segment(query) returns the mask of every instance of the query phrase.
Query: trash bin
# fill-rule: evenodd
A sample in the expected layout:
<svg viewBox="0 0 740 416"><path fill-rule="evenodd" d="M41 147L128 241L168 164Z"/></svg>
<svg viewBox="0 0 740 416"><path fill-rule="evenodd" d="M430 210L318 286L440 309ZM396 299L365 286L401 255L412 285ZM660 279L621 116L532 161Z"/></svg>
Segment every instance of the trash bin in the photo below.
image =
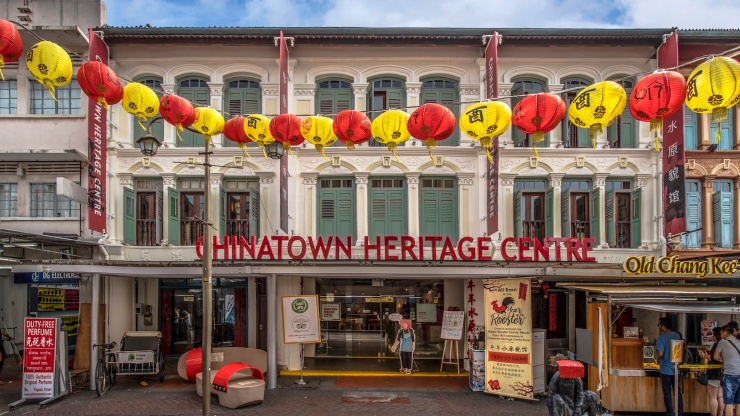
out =
<svg viewBox="0 0 740 416"><path fill-rule="evenodd" d="M472 391L485 391L485 350L471 350L469 381L469 386Z"/></svg>

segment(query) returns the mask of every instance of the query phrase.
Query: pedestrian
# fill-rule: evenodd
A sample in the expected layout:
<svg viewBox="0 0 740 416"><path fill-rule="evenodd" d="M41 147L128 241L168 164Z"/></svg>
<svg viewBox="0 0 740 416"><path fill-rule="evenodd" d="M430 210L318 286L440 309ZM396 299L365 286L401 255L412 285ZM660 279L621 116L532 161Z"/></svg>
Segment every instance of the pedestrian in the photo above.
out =
<svg viewBox="0 0 740 416"><path fill-rule="evenodd" d="M567 360L561 360L557 362L559 370L555 372L548 385L547 405L550 416L581 416L586 413L590 416L598 416L598 400L595 392L588 390L584 391L582 379L577 376L568 375L564 372L561 377L560 363L571 362ZM581 363L580 368L582 373L583 367Z"/></svg>
<svg viewBox="0 0 740 416"><path fill-rule="evenodd" d="M683 416L683 401L680 374L676 374L671 358L671 341L681 339L680 335L672 330L672 323L670 319L666 317L660 317L658 324L659 328L662 334L658 338L656 346L660 360L660 373L664 402L667 416L674 416L673 402L671 392L674 387L675 377L679 377L678 390L673 393L678 395L678 415Z"/></svg>
<svg viewBox="0 0 740 416"><path fill-rule="evenodd" d="M724 405L722 389L720 385L721 377L721 369L711 369L707 371L708 380L707 383L707 392L710 408L710 416L722 416L724 412ZM707 364L722 364L713 358L720 340L722 340L722 328L718 327L714 327L712 331L714 343L709 351L702 349L699 350L701 358L707 358ZM729 336L729 332L725 332L726 336Z"/></svg>
<svg viewBox="0 0 740 416"><path fill-rule="evenodd" d="M721 385L723 390L724 406L724 412L725 416L733 416L736 405L740 405L740 342L732 335L733 327L728 325L722 328L723 336L727 333L727 336L719 342L714 354L714 359L723 364L723 375Z"/></svg>
<svg viewBox="0 0 740 416"><path fill-rule="evenodd" d="M187 348L191 350L194 346L193 343L194 333L192 323L192 318L190 313L186 310L182 308L180 317L184 325L185 332L187 339Z"/></svg>
<svg viewBox="0 0 740 416"><path fill-rule="evenodd" d="M740 339L740 325L735 321L731 321L726 325L730 328L732 336L733 336L737 339Z"/></svg>
<svg viewBox="0 0 740 416"><path fill-rule="evenodd" d="M395 342L391 349L394 353L399 346L401 351L399 352L401 363L400 373L411 374L411 370L413 361L413 353L415 350L415 335L414 330L410 328L411 324L410 320L405 320L401 320L401 329L398 331Z"/></svg>
<svg viewBox="0 0 740 416"><path fill-rule="evenodd" d="M5 340L12 341L14 338L4 331L5 330L0 329L0 374L2 371L4 363L7 358L7 354L5 348ZM0 380L0 386L6 383Z"/></svg>

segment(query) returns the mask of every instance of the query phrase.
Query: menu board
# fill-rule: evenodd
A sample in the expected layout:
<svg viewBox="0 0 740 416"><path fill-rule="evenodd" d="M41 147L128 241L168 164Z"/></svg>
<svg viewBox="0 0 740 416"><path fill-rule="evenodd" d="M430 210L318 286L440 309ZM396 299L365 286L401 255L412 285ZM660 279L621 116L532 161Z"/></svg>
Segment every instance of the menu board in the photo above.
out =
<svg viewBox="0 0 740 416"><path fill-rule="evenodd" d="M485 371L486 381L485 392L498 395L527 399L533 399L532 357L531 285L529 279L497 279L495 280L484 280L486 348L486 366Z"/></svg>
<svg viewBox="0 0 740 416"><path fill-rule="evenodd" d="M465 311L444 311L442 324L441 335L441 339L461 340L463 331Z"/></svg>
<svg viewBox="0 0 740 416"><path fill-rule="evenodd" d="M326 302L321 303L321 320L326 321L338 321L341 319L340 312L340 303Z"/></svg>

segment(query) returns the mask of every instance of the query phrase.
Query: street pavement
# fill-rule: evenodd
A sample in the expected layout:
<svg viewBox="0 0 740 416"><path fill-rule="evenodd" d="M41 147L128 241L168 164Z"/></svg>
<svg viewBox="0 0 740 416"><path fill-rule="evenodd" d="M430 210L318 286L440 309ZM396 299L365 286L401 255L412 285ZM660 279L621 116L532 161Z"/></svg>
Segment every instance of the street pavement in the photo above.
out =
<svg viewBox="0 0 740 416"><path fill-rule="evenodd" d="M515 401L468 390L467 379L450 380L450 377L420 377L413 375L390 380L379 377L303 377L309 383L302 386L294 383L297 377L278 377L278 388L266 391L264 403L234 410L219 407L217 396L212 396L212 415L246 414L263 415L388 415L397 413L427 415L502 415L531 416L548 415L544 397L535 402ZM6 382L0 389L0 416L33 415L201 415L202 399L196 394L194 385L186 382L170 372L163 384L153 377L119 376L117 382L102 398L85 386L78 387L73 393L41 408L36 401L20 405L12 412L7 405L21 398L20 373L3 371L1 380Z"/></svg>

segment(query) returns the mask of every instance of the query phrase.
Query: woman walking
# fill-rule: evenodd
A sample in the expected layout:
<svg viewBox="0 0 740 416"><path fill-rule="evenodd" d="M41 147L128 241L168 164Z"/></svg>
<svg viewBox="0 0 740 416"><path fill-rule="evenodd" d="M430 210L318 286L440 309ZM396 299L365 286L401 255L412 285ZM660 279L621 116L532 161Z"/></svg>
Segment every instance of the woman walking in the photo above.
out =
<svg viewBox="0 0 740 416"><path fill-rule="evenodd" d="M722 388L720 387L721 369L711 369L707 371L708 378L707 387L707 394L709 402L711 416L722 416L724 412L724 405ZM701 357L707 359L707 364L722 364L719 362L714 360L714 354L719 342L722 338L722 329L719 327L714 327L712 331L714 343L708 353L704 350L702 350Z"/></svg>

